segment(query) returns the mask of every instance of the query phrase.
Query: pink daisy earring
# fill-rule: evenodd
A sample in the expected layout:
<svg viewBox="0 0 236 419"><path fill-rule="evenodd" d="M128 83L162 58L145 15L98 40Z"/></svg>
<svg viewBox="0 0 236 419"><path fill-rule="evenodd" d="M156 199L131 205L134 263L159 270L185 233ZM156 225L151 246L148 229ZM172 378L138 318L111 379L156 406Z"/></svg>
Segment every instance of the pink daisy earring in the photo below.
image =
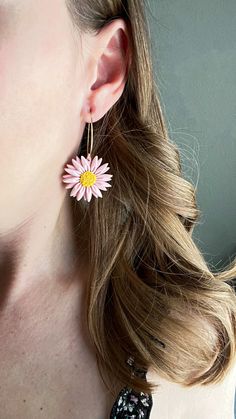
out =
<svg viewBox="0 0 236 419"><path fill-rule="evenodd" d="M110 181L113 175L105 173L110 169L107 163L101 165L102 159L103 158L99 158L99 160L97 155L92 159L91 155L93 146L93 129L92 114L91 117L91 122L88 128L87 153L87 159L83 156L80 157L76 156L75 159L72 159L72 164L67 164L64 169L67 174L62 175L63 182L67 184L66 189L72 189L70 193L70 197L75 197L78 202L83 196L85 201L90 202L93 194L97 198L102 196L101 190L107 190L106 188L112 186L107 182ZM90 152L88 152L89 137L90 129L91 125L91 137Z"/></svg>

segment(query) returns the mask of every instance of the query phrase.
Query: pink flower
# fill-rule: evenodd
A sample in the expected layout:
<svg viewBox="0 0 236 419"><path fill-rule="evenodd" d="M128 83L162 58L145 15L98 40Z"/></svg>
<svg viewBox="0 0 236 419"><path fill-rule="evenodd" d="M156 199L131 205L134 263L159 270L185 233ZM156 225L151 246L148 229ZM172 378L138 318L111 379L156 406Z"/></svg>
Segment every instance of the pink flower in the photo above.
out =
<svg viewBox="0 0 236 419"><path fill-rule="evenodd" d="M109 174L105 174L109 169L108 163L101 165L102 158L98 159L98 156L96 156L92 159L89 153L86 159L83 155L80 159L77 155L76 159L72 159L72 164L67 164L67 166L64 170L69 174L62 175L63 182L69 184L64 188L68 189L72 188L70 196L76 197L77 201L78 201L83 197L85 201L90 202L93 194L97 198L102 197L101 190L107 190L106 188L112 186L106 181L109 181L113 175Z"/></svg>

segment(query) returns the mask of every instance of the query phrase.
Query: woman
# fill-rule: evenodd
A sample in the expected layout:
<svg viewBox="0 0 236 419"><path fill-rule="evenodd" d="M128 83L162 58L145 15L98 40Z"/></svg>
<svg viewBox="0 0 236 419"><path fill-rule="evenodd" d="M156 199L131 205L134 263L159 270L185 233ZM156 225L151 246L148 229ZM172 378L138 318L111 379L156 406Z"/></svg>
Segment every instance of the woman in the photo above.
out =
<svg viewBox="0 0 236 419"><path fill-rule="evenodd" d="M191 236L199 215L193 186L182 177L178 150L168 137L153 77L147 24L142 0L21 0L1 1L0 12L0 86L1 196L0 247L1 309L0 323L1 343L1 397L0 418L16 418L74 418L89 419L112 418L162 418L189 419L230 418L233 414L233 397L235 382L236 298L230 283L236 272L235 265L217 274L210 272L204 259Z"/></svg>

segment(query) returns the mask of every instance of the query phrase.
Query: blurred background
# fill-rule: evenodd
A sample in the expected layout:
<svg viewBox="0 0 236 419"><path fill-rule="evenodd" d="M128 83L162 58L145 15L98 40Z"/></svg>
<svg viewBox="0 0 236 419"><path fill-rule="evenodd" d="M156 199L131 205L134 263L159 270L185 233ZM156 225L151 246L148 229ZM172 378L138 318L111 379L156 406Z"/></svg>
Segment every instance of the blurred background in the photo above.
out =
<svg viewBox="0 0 236 419"><path fill-rule="evenodd" d="M209 0L148 0L147 5L147 14L149 19L156 81L160 92L162 105L171 139L179 146L184 177L197 185L197 202L202 214L200 224L195 228L193 236L204 255L211 270L216 271L226 266L236 255L236 223L235 219L236 199L236 29L236 0ZM236 417L236 400L235 402L235 419Z"/></svg>

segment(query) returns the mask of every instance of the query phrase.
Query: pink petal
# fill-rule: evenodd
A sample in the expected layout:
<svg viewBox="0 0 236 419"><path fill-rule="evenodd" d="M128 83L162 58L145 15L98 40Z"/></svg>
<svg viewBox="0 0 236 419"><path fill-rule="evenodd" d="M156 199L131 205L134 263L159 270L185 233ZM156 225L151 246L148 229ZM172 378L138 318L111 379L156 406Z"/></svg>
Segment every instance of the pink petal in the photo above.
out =
<svg viewBox="0 0 236 419"><path fill-rule="evenodd" d="M70 194L70 196L74 196L74 198L82 186L79 182L78 184L75 185L72 190Z"/></svg>
<svg viewBox="0 0 236 419"><path fill-rule="evenodd" d="M99 167L103 159L104 158L99 158L97 168Z"/></svg>
<svg viewBox="0 0 236 419"><path fill-rule="evenodd" d="M80 158L76 155L76 157L75 158L78 163L83 167L82 163Z"/></svg>
<svg viewBox="0 0 236 419"><path fill-rule="evenodd" d="M98 196L96 192L97 191L95 191L93 186L91 186L91 189L93 194L97 199L98 197Z"/></svg>
<svg viewBox="0 0 236 419"><path fill-rule="evenodd" d="M108 163L105 163L96 170L95 174L100 174L104 173L110 169L110 166L109 168Z"/></svg>
<svg viewBox="0 0 236 419"><path fill-rule="evenodd" d="M85 187L82 186L78 193L76 197L77 201L79 201L83 196L85 192Z"/></svg>
<svg viewBox="0 0 236 419"><path fill-rule="evenodd" d="M106 191L107 190L105 186L103 185L98 185L100 186L96 185L99 187L99 190L103 190Z"/></svg>
<svg viewBox="0 0 236 419"><path fill-rule="evenodd" d="M97 178L98 181L108 181L114 176L110 174L100 174L102 175L98 175Z"/></svg>
<svg viewBox="0 0 236 419"><path fill-rule="evenodd" d="M71 177L71 176L68 178L63 178L63 180L61 180L65 183L77 183L79 181L79 177Z"/></svg>
<svg viewBox="0 0 236 419"><path fill-rule="evenodd" d="M74 187L74 184L67 184L69 185L65 186L65 189L69 189Z"/></svg>
<svg viewBox="0 0 236 419"><path fill-rule="evenodd" d="M95 156L94 159L93 158L90 168L91 166L91 171L95 172L96 170L100 165L102 161L102 158L98 159L98 156Z"/></svg>
<svg viewBox="0 0 236 419"><path fill-rule="evenodd" d="M85 170L90 170L90 164L88 160L83 156L81 156L81 162Z"/></svg>
<svg viewBox="0 0 236 419"><path fill-rule="evenodd" d="M111 185L107 182L103 181L105 182L101 181L103 182L98 181L100 182L96 182L96 186L99 188L104 187L111 187Z"/></svg>
<svg viewBox="0 0 236 419"><path fill-rule="evenodd" d="M87 201L90 202L91 201L92 193L91 188L89 187L87 187L85 192L86 194Z"/></svg>
<svg viewBox="0 0 236 419"><path fill-rule="evenodd" d="M78 171L75 169L65 168L64 170L68 173L72 175L77 177L80 176L80 172L79 174Z"/></svg>
<svg viewBox="0 0 236 419"><path fill-rule="evenodd" d="M95 171L97 167L98 156L95 156L92 160L90 164L90 169L91 171Z"/></svg>
<svg viewBox="0 0 236 419"><path fill-rule="evenodd" d="M73 159L72 160L74 166L80 173L84 171L84 168L77 160Z"/></svg>
<svg viewBox="0 0 236 419"><path fill-rule="evenodd" d="M100 197L102 197L101 191L99 189L96 185L95 183L93 186L93 188L94 192Z"/></svg>

